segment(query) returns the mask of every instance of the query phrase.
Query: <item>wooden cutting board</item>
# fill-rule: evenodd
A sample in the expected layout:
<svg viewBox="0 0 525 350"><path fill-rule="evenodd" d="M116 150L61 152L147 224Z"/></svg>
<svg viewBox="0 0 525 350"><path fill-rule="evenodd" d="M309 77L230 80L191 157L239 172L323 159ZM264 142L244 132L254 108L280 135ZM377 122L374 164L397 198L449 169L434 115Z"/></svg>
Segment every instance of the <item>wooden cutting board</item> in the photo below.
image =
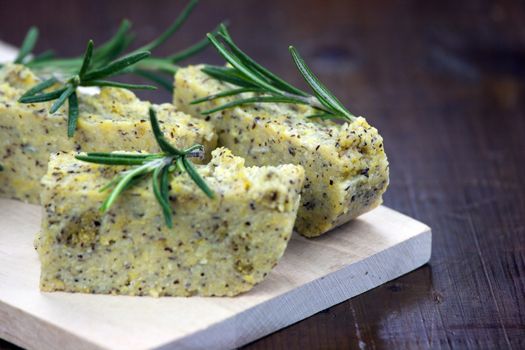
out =
<svg viewBox="0 0 525 350"><path fill-rule="evenodd" d="M320 238L308 239L294 234L282 259L266 280L247 293L233 298L155 298L58 293L41 293L38 288L39 262L33 246L33 237L40 227L41 207L0 198L0 337L26 348L35 349L189 349L231 348L240 346L312 315L409 272L426 263L431 255L431 232L429 226L383 206L374 210ZM0 44L0 59L13 56L14 51Z"/></svg>
<svg viewBox="0 0 525 350"><path fill-rule="evenodd" d="M196 349L231 348L245 344L382 284L421 266L429 260L431 248L431 233L429 227L386 207L380 207L318 239L307 239L294 234L282 259L266 280L247 293L233 298L157 298L58 293L41 293L38 288L39 262L33 246L33 238L39 227L41 212L40 207L9 200L0 200L0 337L24 347L37 349L123 349L180 348Z"/></svg>

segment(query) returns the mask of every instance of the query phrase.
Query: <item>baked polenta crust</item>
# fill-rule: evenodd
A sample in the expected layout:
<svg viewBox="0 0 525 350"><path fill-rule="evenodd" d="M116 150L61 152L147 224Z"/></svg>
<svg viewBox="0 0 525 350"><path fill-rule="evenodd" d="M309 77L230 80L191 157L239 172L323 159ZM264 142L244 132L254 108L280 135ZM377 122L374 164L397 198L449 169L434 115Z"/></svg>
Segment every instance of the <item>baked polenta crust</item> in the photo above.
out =
<svg viewBox="0 0 525 350"><path fill-rule="evenodd" d="M152 191L151 182L146 180L123 192L108 213L102 214L98 209L108 193L99 191L118 172L126 168L97 165L77 161L72 153L52 154L47 174L43 178L42 204L44 211L41 234L36 243L41 262L40 286L43 291L59 291L132 295L173 296L232 296L248 290L263 279L277 263L284 252L291 235L299 203L305 173L301 166L291 165L260 167L245 167L243 158L235 157L228 149L220 148L212 152L212 160L206 166L197 166L199 172L215 194L215 199L209 199L185 173L174 176L170 184L170 197L173 213L174 229L167 228L161 209Z"/></svg>
<svg viewBox="0 0 525 350"><path fill-rule="evenodd" d="M68 138L66 134L67 114L66 105L53 115L48 113L52 102L33 104L24 104L16 102L25 91L37 84L40 80L32 71L20 65L8 64L0 69L0 162L4 168L0 175L0 197L12 198L38 204L40 191L40 179L45 174L50 153L60 151L107 152L120 149L128 151L143 150L150 152L157 152L158 148L151 131L148 116L149 102L139 100L131 91L123 89L104 88L96 95L79 94L80 115L78 121L78 128L74 137ZM178 111L170 104L163 104L156 107L159 120L166 136L174 146L183 148L199 143L204 145L207 156L216 146L217 137L211 124Z"/></svg>
<svg viewBox="0 0 525 350"><path fill-rule="evenodd" d="M311 121L305 116L316 113L307 106L265 103L243 106L221 111L205 117L201 112L231 101L232 97L219 99L196 105L190 103L196 99L201 98L232 88L227 85L211 78L201 71L202 66L191 66L178 70L175 79L174 105L179 109L197 117L209 120L215 125L219 138L219 145L227 147L235 154L244 157L248 165L274 165L284 163L299 164L304 167L306 176L302 199L295 228L300 233L309 237L318 236L378 206L382 201L382 195L388 186L389 178L388 162L383 145L383 140L376 129L370 126L364 118L360 117L351 123L338 124L331 121Z"/></svg>

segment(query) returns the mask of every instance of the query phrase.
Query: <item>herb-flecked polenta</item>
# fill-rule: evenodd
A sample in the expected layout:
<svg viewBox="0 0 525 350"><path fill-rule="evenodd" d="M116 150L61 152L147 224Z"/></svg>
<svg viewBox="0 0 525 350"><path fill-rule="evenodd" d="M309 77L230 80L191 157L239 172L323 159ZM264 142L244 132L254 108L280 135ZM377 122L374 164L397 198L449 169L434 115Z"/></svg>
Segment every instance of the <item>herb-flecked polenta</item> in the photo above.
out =
<svg viewBox="0 0 525 350"><path fill-rule="evenodd" d="M48 111L52 102L33 104L23 104L16 102L24 92L41 80L30 70L20 65L9 64L0 69L0 162L4 168L0 175L0 197L9 197L33 203L39 203L40 179L45 174L50 153L60 151L72 151L106 152L118 149L130 151L135 150L144 150L150 152L157 152L158 148L151 131L148 116L149 102L139 100L133 93L126 89L103 88L100 93L94 96L79 94L80 110L77 130L73 138L66 137L67 106L63 106L57 113L50 115ZM183 149L196 143L203 144L207 155L216 147L216 135L211 124L178 111L170 104L163 104L156 107L160 123L166 136L172 144Z"/></svg>
<svg viewBox="0 0 525 350"><path fill-rule="evenodd" d="M218 112L208 116L200 115L202 111L221 105L232 100L232 98L224 98L196 105L190 103L196 99L205 97L232 88L228 85L211 78L201 71L202 66L190 66L177 71L175 78L174 104L180 109L197 117L204 118L214 123L219 137L219 144L229 148L237 155L244 157L248 165L273 165L283 163L301 164L305 170L306 178L295 230L308 237L317 236L374 208L382 202L382 196L388 185L388 162L383 147L383 141L377 130L369 125L361 116L354 121L340 125L330 121L310 121L305 116L315 113L309 107L297 105L269 104L248 105Z"/></svg>
<svg viewBox="0 0 525 350"><path fill-rule="evenodd" d="M171 296L232 296L250 289L264 278L281 257L290 238L299 204L305 172L301 166L291 165L260 167L245 167L243 159L232 155L228 149L220 148L213 151L210 163L204 166L197 166L198 171L215 193L215 199L209 199L185 173L174 176L171 181L170 199L173 212L174 229L167 228L160 208L151 189L151 181L144 181L125 191L106 214L100 213L99 208L107 193L100 192L100 188L126 167L96 165L77 161L72 153L51 155L48 173L43 177L42 204L44 208L41 234L37 246L41 262L41 290L46 291L60 291L133 295Z"/></svg>

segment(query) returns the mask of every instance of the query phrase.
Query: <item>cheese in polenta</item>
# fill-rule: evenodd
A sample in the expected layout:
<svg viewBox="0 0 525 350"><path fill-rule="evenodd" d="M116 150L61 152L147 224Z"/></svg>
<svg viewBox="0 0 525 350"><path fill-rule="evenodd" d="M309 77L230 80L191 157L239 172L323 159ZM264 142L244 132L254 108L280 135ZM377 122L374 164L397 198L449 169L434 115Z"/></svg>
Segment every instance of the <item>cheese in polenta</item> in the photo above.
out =
<svg viewBox="0 0 525 350"><path fill-rule="evenodd" d="M0 177L0 197L14 198L32 203L38 203L40 191L40 179L45 174L50 153L60 151L108 152L119 149L128 151L143 150L150 152L157 152L158 148L151 131L147 116L150 103L138 99L130 90L103 87L97 95L78 94L80 111L77 130L73 138L67 138L67 104L54 114L48 114L52 102L29 104L17 103L17 99L26 91L41 80L30 70L21 65L7 64L0 71L0 163L3 167ZM182 148L198 143L203 145L207 154L216 147L216 135L211 124L178 111L170 104L163 104L155 108L165 135L173 145Z"/></svg>
<svg viewBox="0 0 525 350"><path fill-rule="evenodd" d="M388 162L383 146L383 141L377 130L369 125L365 119L361 117L352 122L347 122L341 125L330 121L308 120L306 116L314 113L310 108L302 105L294 105L263 103L247 105L221 111L205 117L200 112L231 102L235 97L223 98L196 105L190 103L194 100L228 90L233 87L211 78L201 71L202 66L190 66L179 69L175 77L174 103L177 108L200 118L211 121L215 125L219 138L219 144L232 150L236 155L244 157L248 165L274 165L284 163L298 164L304 166L306 178L297 220L295 227L298 232L309 237L318 236L378 206L382 201L382 195L386 189L389 181Z"/></svg>
<svg viewBox="0 0 525 350"><path fill-rule="evenodd" d="M305 178L302 166L287 165L256 167L245 167L243 158L235 157L228 149L220 148L212 152L212 160L206 165L197 166L197 170L216 195L213 199L208 198L185 173L173 176L170 182L170 204L172 209L174 226L171 230L166 226L161 209L153 193L150 181L145 180L124 191L106 214L100 213L99 208L108 193L99 190L126 167L96 165L75 160L73 153L60 153L51 156L48 172L42 179L43 186L42 201L44 212L40 236L37 243L41 264L40 286L43 291L59 291L132 295L170 296L231 296L247 291L263 279L277 263L284 251L290 238L300 200L300 192Z"/></svg>

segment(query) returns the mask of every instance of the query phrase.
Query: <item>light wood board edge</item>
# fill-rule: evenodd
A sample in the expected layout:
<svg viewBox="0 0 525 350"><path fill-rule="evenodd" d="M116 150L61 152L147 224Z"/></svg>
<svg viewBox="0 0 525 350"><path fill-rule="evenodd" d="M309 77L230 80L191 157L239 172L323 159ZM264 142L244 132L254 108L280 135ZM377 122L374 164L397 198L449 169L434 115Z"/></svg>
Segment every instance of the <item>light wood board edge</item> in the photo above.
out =
<svg viewBox="0 0 525 350"><path fill-rule="evenodd" d="M18 51L15 47L2 41L0 41L0 62L6 62L14 60Z"/></svg>
<svg viewBox="0 0 525 350"><path fill-rule="evenodd" d="M105 348L95 344L88 340L77 336L46 321L33 315L27 313L10 305L0 302L0 320L10 320L9 324L0 321L0 338L24 348L24 349L55 350L59 347L63 349L90 350L100 350ZM23 337L17 336L23 333Z"/></svg>
<svg viewBox="0 0 525 350"><path fill-rule="evenodd" d="M431 244L432 236L430 227L426 227L426 231L398 244L327 275L254 307L228 319L181 339L157 348L157 350L186 349L229 349L239 347L304 319L312 315L399 277L427 263L431 256ZM364 284L360 285L352 284L353 278L366 276L370 276ZM271 309L280 311L271 315L264 311ZM311 295L323 295L322 298L312 299ZM392 255L396 255L402 259L394 259ZM386 278L374 278L381 275Z"/></svg>

